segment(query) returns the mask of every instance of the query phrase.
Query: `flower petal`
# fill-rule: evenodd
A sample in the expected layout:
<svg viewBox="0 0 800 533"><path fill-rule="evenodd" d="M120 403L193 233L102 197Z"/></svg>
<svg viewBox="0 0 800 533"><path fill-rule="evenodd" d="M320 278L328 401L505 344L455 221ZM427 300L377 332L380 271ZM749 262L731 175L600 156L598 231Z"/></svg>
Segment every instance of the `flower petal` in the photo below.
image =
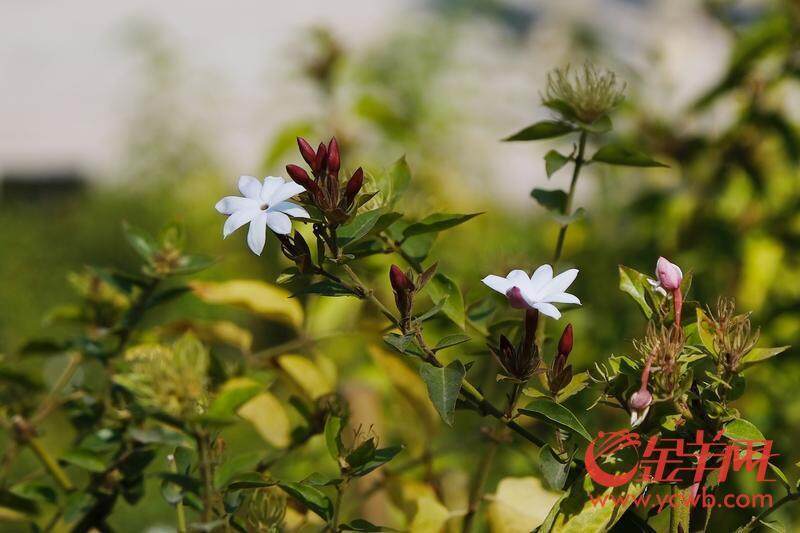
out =
<svg viewBox="0 0 800 533"><path fill-rule="evenodd" d="M239 177L238 187L241 193L246 197L255 200L259 200L259 196L262 186L260 181L256 177L243 175Z"/></svg>
<svg viewBox="0 0 800 533"><path fill-rule="evenodd" d="M508 290L513 286L513 283L506 278L500 276L494 275L489 275L482 279L483 283L492 289L505 295Z"/></svg>
<svg viewBox="0 0 800 533"><path fill-rule="evenodd" d="M268 201L270 205L282 202L305 191L305 188L301 185L292 181L288 181L281 185L274 193Z"/></svg>
<svg viewBox="0 0 800 533"><path fill-rule="evenodd" d="M292 227L291 221L285 213L274 211L272 212L266 212L266 223L270 229L276 233L284 235L291 233Z"/></svg>
<svg viewBox="0 0 800 533"><path fill-rule="evenodd" d="M261 211L251 220L247 238L248 245L255 254L260 256L265 245L266 235L267 213Z"/></svg>
<svg viewBox="0 0 800 533"><path fill-rule="evenodd" d="M282 212L292 217L310 218L309 213L303 208L291 202L284 201L270 206L267 210L267 212L277 211L278 212Z"/></svg>
<svg viewBox="0 0 800 533"><path fill-rule="evenodd" d="M260 200L271 205L279 201L272 201L273 195L284 185L284 179L280 177L268 176L264 178L264 182L260 192Z"/></svg>
<svg viewBox="0 0 800 533"><path fill-rule="evenodd" d="M543 299L548 296L554 294L563 293L572 283L575 279L579 271L576 269L570 269L556 276L541 288L538 296Z"/></svg>
<svg viewBox="0 0 800 533"><path fill-rule="evenodd" d="M553 273L552 268L548 263L537 268L530 277L530 282L528 286L528 289L532 295L536 295L547 282L551 281Z"/></svg>
<svg viewBox="0 0 800 533"><path fill-rule="evenodd" d="M516 269L518 270L513 270L507 275L507 279L512 282L513 285L522 288L526 287L530 280L526 272Z"/></svg>
<svg viewBox="0 0 800 533"><path fill-rule="evenodd" d="M533 303L532 307L539 310L543 314L557 320L561 317L560 311L553 305L549 303L543 302Z"/></svg>
<svg viewBox="0 0 800 533"><path fill-rule="evenodd" d="M542 299L543 302L550 303L559 303L574 304L581 305L579 298L569 293L558 293L549 295Z"/></svg>
<svg viewBox="0 0 800 533"><path fill-rule="evenodd" d="M234 196L226 196L215 204L215 209L220 213L228 215L240 210L258 209L258 203L255 201L249 198Z"/></svg>
<svg viewBox="0 0 800 533"><path fill-rule="evenodd" d="M250 210L239 210L230 215L223 226L223 238L227 238L232 233L244 225L250 222L253 218L257 216L260 210L252 209Z"/></svg>

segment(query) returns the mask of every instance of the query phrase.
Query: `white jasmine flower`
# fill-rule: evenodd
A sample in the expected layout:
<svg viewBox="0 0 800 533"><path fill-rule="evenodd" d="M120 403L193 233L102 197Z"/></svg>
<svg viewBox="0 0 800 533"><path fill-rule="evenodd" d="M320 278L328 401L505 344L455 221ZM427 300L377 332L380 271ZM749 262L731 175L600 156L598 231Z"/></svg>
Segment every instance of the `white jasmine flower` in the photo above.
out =
<svg viewBox="0 0 800 533"><path fill-rule="evenodd" d="M512 307L519 308L531 308L539 310L541 313L556 319L560 318L561 314L553 304L558 303L581 304L580 300L575 296L565 292L575 279L578 273L578 269L570 269L554 277L552 267L546 264L539 267L530 277L522 270L513 270L505 277L490 275L484 278L482 282L494 290L507 296Z"/></svg>
<svg viewBox="0 0 800 533"><path fill-rule="evenodd" d="M251 250L257 255L261 255L265 244L267 227L277 234L285 235L291 233L292 225L289 216L309 218L309 214L305 209L286 200L305 191L304 187L291 181L285 181L280 177L265 177L263 184L256 178L251 176L240 176L238 187L243 196L226 196L215 205L215 209L222 214L229 215L223 227L223 239L239 228L249 223L247 242Z"/></svg>

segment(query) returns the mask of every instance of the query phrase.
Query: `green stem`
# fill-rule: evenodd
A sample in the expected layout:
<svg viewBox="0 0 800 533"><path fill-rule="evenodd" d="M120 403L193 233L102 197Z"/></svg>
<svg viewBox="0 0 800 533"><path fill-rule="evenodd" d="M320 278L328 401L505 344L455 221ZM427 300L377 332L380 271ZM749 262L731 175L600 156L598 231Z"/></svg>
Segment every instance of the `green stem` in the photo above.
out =
<svg viewBox="0 0 800 533"><path fill-rule="evenodd" d="M469 533L474 525L474 520L483 498L484 490L492 464L499 446L500 440L493 438L490 442L487 449L481 459L469 496L469 506L463 522L462 529L462 533Z"/></svg>
<svg viewBox="0 0 800 533"><path fill-rule="evenodd" d="M75 488L70 479L54 458L50 455L37 438L31 437L26 443L34 453L49 473L63 490L70 492Z"/></svg>
<svg viewBox="0 0 800 533"><path fill-rule="evenodd" d="M334 533L338 530L340 513L343 493L343 489L342 485L336 485L336 495L334 505L334 510L333 515L331 521L331 529Z"/></svg>
<svg viewBox="0 0 800 533"><path fill-rule="evenodd" d="M203 522L207 522L211 521L213 510L213 495L214 491L213 484L213 471L211 463L209 441L209 434L204 430L198 432L195 437L198 448L198 453L200 464L200 473L204 487L203 494L203 509L201 514Z"/></svg>
<svg viewBox="0 0 800 533"><path fill-rule="evenodd" d="M350 266L345 264L343 268L348 275L355 284L355 288L363 297L371 302L395 325L399 325L399 321L394 316L392 312L377 298L372 290L367 287Z"/></svg>
<svg viewBox="0 0 800 533"><path fill-rule="evenodd" d="M177 533L186 533L187 531L186 519L183 501L181 497L176 504L177 524ZM174 455L170 455L168 459L170 470L173 474L178 474L177 466Z"/></svg>
<svg viewBox="0 0 800 533"><path fill-rule="evenodd" d="M584 157L586 142L588 136L586 131L582 131L579 140L579 145L577 154L575 160L570 186L562 213L564 216L570 216L577 183L580 172L585 162ZM566 223L561 226L559 233L553 258L553 267L560 260L569 223Z"/></svg>
<svg viewBox="0 0 800 533"><path fill-rule="evenodd" d="M55 383L45 399L41 402L39 407L35 413L31 418L30 423L35 426L45 419L59 404L58 396L71 380L83 359L81 352L75 352L71 355L68 363Z"/></svg>
<svg viewBox="0 0 800 533"><path fill-rule="evenodd" d="M800 492L789 492L769 508L764 510L759 514L753 517L742 529L742 531L752 531L755 526L761 521L765 519L775 511L787 503L800 499Z"/></svg>

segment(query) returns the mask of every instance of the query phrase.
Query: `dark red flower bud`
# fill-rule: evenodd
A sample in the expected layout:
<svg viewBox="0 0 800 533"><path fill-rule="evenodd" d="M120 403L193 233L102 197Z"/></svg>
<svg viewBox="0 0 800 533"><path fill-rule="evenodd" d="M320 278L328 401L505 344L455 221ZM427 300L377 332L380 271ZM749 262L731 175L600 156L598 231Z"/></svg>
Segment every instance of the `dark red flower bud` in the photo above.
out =
<svg viewBox="0 0 800 533"><path fill-rule="evenodd" d="M303 158L309 166L313 168L316 156L316 154L312 146L305 139L301 137L297 137L297 143L301 154Z"/></svg>
<svg viewBox="0 0 800 533"><path fill-rule="evenodd" d="M322 143L320 143L317 150L312 167L312 169L316 175L320 175L323 171L326 163L327 157L327 151L326 146Z"/></svg>
<svg viewBox="0 0 800 533"><path fill-rule="evenodd" d="M563 332L558 345L558 353L566 356L570 354L572 350L573 346L573 329L571 324L567 324Z"/></svg>
<svg viewBox="0 0 800 533"><path fill-rule="evenodd" d="M334 136L330 141L327 150L327 164L328 172L333 175L338 175L340 167L340 152L337 140Z"/></svg>
<svg viewBox="0 0 800 533"><path fill-rule="evenodd" d="M390 283L395 293L409 292L414 289L413 283L399 267L393 264L390 269Z"/></svg>
<svg viewBox="0 0 800 533"><path fill-rule="evenodd" d="M297 183L302 186L315 197L318 193L319 187L316 182L312 179L304 169L294 164L290 164L286 166L286 170L290 177Z"/></svg>
<svg viewBox="0 0 800 533"><path fill-rule="evenodd" d="M362 169L360 166L348 181L346 185L345 196L347 206L351 205L362 188L364 180L364 174Z"/></svg>

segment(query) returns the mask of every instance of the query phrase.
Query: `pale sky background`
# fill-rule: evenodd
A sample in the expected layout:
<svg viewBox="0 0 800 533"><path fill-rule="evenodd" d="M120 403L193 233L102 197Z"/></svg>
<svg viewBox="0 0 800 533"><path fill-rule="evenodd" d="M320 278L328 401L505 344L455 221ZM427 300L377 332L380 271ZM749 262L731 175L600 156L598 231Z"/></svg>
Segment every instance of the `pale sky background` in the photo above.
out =
<svg viewBox="0 0 800 533"><path fill-rule="evenodd" d="M286 80L291 80L291 46L302 31L315 24L326 24L350 49L363 50L395 29L429 15L423 0L351 0L294 2L243 0L216 2L181 0L74 0L68 3L44 0L3 0L0 6L0 171L71 166L96 177L113 172L121 155L133 97L137 94L140 71L122 36L134 20L155 22L178 52L189 90L197 92L195 104L226 164L240 171L257 165L270 131L303 109L302 99ZM613 52L637 70L649 70L644 96L656 112L669 117L714 81L724 69L730 46L728 35L701 12L699 0L632 1L628 0L535 0L543 13L525 46L511 48L499 31L484 21L462 29L461 68L453 73L453 84L481 88L465 97L474 126L463 131L469 141L493 143L488 167L509 175L531 164L532 152L496 145L497 139L535 116L539 92L546 70L569 57L559 29L575 19L601 27ZM504 194L515 195L523 189L511 183Z"/></svg>

